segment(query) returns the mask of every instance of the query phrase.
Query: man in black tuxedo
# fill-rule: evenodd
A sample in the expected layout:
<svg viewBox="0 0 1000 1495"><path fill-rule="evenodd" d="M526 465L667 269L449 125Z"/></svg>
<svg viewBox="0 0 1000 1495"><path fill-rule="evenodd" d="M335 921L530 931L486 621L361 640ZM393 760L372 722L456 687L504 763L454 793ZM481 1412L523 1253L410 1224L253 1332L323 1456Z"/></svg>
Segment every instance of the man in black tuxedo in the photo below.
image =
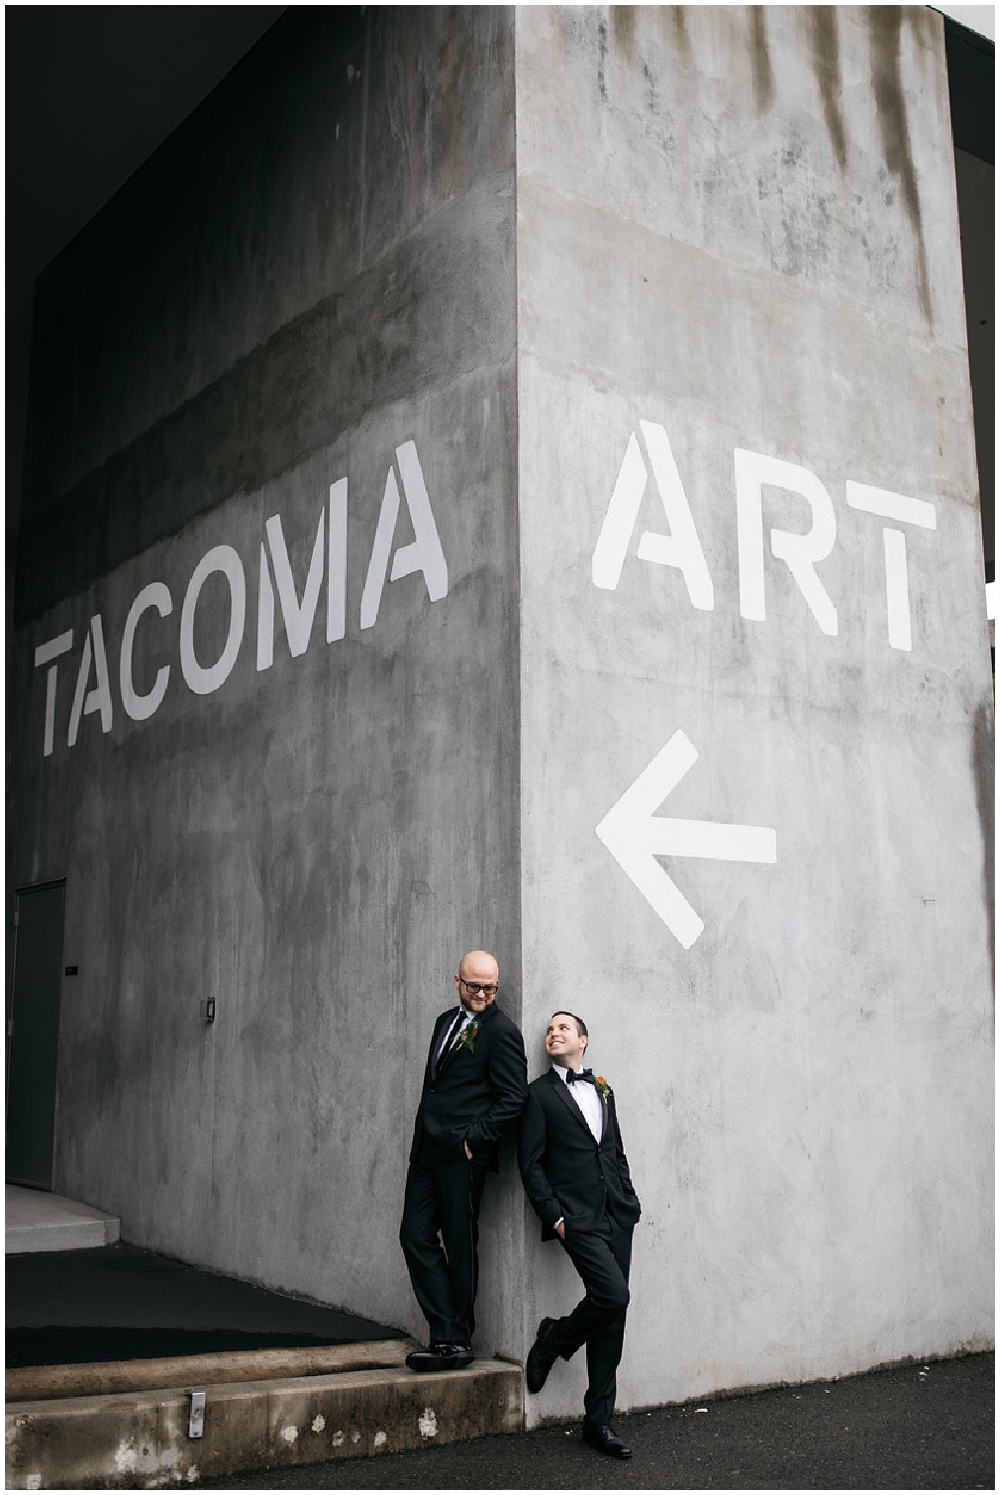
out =
<svg viewBox="0 0 1000 1495"><path fill-rule="evenodd" d="M478 1215L487 1172L498 1172L498 1141L517 1120L527 1098L526 1056L520 1031L496 1004L499 974L496 959L483 950L466 953L454 978L460 1003L438 1016L431 1041L409 1157L400 1238L415 1295L429 1325L429 1348L409 1354L405 1363L415 1371L438 1371L471 1364L478 1265Z"/></svg>
<svg viewBox="0 0 1000 1495"><path fill-rule="evenodd" d="M602 1453L627 1460L633 1453L611 1426L616 1394L616 1372L622 1354L629 1289L632 1231L641 1213L619 1132L614 1096L604 1080L582 1066L589 1039L586 1023L571 1013L556 1012L549 1023L544 1044L552 1067L529 1086L528 1102L519 1128L519 1163L525 1189L542 1223L542 1240L559 1239L583 1281L586 1294L570 1314L557 1320L543 1317L526 1363L526 1385L531 1394L540 1391L557 1356L568 1359L585 1344L589 1383L584 1402L583 1438Z"/></svg>

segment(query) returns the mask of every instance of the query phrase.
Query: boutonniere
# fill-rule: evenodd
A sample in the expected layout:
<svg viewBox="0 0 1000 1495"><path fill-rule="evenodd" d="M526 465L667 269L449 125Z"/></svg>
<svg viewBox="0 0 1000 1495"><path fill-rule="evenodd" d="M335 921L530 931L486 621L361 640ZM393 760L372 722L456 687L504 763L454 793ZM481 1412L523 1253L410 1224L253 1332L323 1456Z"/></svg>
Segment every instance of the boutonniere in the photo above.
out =
<svg viewBox="0 0 1000 1495"><path fill-rule="evenodd" d="M474 1018L473 1021L464 1028L458 1040L458 1046L467 1049L470 1053L474 1050L474 1045L480 1026L478 1018Z"/></svg>
<svg viewBox="0 0 1000 1495"><path fill-rule="evenodd" d="M603 1076L596 1076L594 1081L595 1087L600 1095L603 1102L607 1105L609 1097L612 1093L609 1085Z"/></svg>

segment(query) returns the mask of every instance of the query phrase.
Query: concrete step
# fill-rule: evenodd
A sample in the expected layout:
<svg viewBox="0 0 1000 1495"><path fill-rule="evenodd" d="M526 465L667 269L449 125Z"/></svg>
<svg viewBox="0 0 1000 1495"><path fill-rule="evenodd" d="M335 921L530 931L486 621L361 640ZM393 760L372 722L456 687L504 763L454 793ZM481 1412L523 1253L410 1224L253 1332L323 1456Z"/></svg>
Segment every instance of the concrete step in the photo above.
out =
<svg viewBox="0 0 1000 1495"><path fill-rule="evenodd" d="M87 1249L114 1244L120 1238L120 1222L118 1218L85 1204L43 1191L5 1184L5 1253L54 1252L77 1249Z"/></svg>
<svg viewBox="0 0 1000 1495"><path fill-rule="evenodd" d="M326 1373L272 1375L249 1381L238 1377L262 1354L184 1358L183 1368L216 1374L214 1382L193 1374L184 1385L74 1395L72 1375L79 1377L76 1390L93 1384L97 1372L126 1377L123 1367L51 1367L42 1395L6 1402L6 1489L162 1488L249 1470L315 1464L338 1458L378 1455L523 1429L523 1372L518 1364L484 1359L463 1370L418 1376L399 1364L365 1368L342 1368ZM203 1436L190 1437L191 1389L207 1393ZM396 1340L385 1356L413 1348ZM164 1361L146 1374L162 1380ZM335 1349L372 1352L372 1344Z"/></svg>
<svg viewBox="0 0 1000 1495"><path fill-rule="evenodd" d="M313 1347L221 1352L110 1362L97 1362L17 1367L6 1369L6 1401L45 1400L217 1384L302 1377L353 1370L402 1367L414 1342L401 1339Z"/></svg>

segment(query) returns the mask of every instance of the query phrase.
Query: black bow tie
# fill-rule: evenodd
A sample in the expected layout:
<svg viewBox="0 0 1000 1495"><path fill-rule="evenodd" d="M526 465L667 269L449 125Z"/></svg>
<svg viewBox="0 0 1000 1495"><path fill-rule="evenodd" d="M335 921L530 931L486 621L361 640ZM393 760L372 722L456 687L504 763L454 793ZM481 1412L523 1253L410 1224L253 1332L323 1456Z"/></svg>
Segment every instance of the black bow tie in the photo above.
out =
<svg viewBox="0 0 1000 1495"><path fill-rule="evenodd" d="M582 1081L594 1082L594 1077L592 1069L583 1069L577 1072L567 1069L566 1074L566 1083L571 1084Z"/></svg>

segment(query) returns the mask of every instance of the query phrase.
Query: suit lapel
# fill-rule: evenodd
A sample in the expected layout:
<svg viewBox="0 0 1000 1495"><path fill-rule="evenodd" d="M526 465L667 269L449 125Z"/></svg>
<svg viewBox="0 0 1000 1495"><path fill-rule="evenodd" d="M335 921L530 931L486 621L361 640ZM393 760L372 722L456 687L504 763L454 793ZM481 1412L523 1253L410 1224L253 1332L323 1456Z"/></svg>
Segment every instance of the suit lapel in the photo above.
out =
<svg viewBox="0 0 1000 1495"><path fill-rule="evenodd" d="M440 1062L437 1058L437 1050L444 1037L454 1022L456 1009L452 1008L442 1015L436 1023L431 1045L429 1066L431 1081L436 1080L445 1066L446 1059L451 1056L443 1056Z"/></svg>
<svg viewBox="0 0 1000 1495"><path fill-rule="evenodd" d="M434 1079L439 1078L449 1067L454 1061L462 1044L454 1043L442 1057L436 1068ZM495 1015L495 1004L488 1007L484 1013L474 1016L473 1022L478 1022L480 1033L491 1016ZM469 1024L463 1031L468 1031ZM453 1013L450 1021L454 1021Z"/></svg>
<svg viewBox="0 0 1000 1495"><path fill-rule="evenodd" d="M459 1045L455 1042L442 1056L436 1067L435 1078L439 1078L449 1067L453 1063L458 1051Z"/></svg>
<svg viewBox="0 0 1000 1495"><path fill-rule="evenodd" d="M590 1139L597 1145L589 1126L580 1108L575 1102L569 1092L569 1088L551 1067L549 1071L549 1078L560 1101L574 1118L584 1129ZM605 1135L607 1130L605 1118Z"/></svg>

